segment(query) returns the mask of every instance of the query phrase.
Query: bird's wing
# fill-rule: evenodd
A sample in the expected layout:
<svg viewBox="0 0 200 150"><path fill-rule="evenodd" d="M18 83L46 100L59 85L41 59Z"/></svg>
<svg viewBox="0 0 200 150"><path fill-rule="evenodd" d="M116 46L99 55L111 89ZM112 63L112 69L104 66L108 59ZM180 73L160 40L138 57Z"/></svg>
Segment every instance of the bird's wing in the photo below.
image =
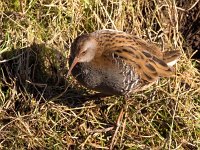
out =
<svg viewBox="0 0 200 150"><path fill-rule="evenodd" d="M120 42L114 46L108 51L103 54L112 54L113 58L118 58L122 59L125 63L130 65L134 67L142 79L147 81L150 82L156 81L159 77L167 77L171 75L172 75L173 71L171 67L170 68L164 60L162 60L162 55L157 56L147 49L145 48L148 48L144 46L139 43L129 43L131 42L125 43L120 43Z"/></svg>

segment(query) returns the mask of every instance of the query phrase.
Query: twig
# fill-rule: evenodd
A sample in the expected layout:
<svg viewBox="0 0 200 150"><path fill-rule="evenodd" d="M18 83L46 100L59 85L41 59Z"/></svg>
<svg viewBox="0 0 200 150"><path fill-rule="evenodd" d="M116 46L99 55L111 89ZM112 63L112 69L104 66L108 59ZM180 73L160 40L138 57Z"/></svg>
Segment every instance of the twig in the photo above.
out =
<svg viewBox="0 0 200 150"><path fill-rule="evenodd" d="M18 55L13 57L10 59L5 59L0 61L0 64L3 63L16 59L23 55L23 53L22 53Z"/></svg>
<svg viewBox="0 0 200 150"><path fill-rule="evenodd" d="M110 150L112 150L114 145L115 139L116 136L118 131L121 124L121 121L123 118L124 113L123 108L122 108L118 118L117 120L117 124L116 122L117 126L115 132L112 138L110 146Z"/></svg>

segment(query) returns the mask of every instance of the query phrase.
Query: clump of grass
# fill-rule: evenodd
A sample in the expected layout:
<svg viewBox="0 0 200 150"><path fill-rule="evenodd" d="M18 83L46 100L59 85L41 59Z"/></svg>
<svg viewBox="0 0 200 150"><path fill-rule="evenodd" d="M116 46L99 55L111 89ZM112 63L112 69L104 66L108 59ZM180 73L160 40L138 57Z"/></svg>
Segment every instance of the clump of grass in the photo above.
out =
<svg viewBox="0 0 200 150"><path fill-rule="evenodd" d="M144 0L138 1L89 1L85 0L81 1L74 1L70 0L66 1L59 0L45 1L29 1L15 0L0 2L1 17L0 32L0 131L0 148L5 149L108 149L112 147L115 149L198 149L200 145L200 72L196 67L199 63L191 58L192 53L185 54L183 47L185 42L179 29L183 30L181 24L185 21L182 17L186 10L195 8L197 4L193 1L182 2L181 0L177 2L165 0L161 2L159 0L149 1ZM160 45L164 50L177 49L182 52L182 56L176 67L175 76L171 78L160 80L157 84L142 92L132 94L128 100L121 97L110 97L99 100L94 100L88 101L82 98L86 95L94 93L82 87L72 79L66 80L65 76L68 68L67 61L69 49L72 41L76 36L84 32L90 32L104 28L111 28L128 32ZM124 106L125 112L119 130L113 140L112 138L116 129L116 121L120 111ZM191 47L185 47L187 52L191 52ZM184 4L179 7L178 4Z"/></svg>

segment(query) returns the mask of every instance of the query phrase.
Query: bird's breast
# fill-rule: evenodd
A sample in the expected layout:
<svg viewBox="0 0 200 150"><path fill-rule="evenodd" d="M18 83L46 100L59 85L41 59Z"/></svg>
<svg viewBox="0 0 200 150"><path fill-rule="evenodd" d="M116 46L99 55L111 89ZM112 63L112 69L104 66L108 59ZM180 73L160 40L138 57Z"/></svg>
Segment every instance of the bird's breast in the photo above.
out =
<svg viewBox="0 0 200 150"><path fill-rule="evenodd" d="M100 57L102 58L97 58L90 62L80 63L79 63L74 67L72 71L72 75L83 85L88 88L105 94L114 95L124 95L132 91L140 85L139 75L135 72L135 70L132 66L128 65L122 60L118 58L114 58L108 57L110 58L104 57Z"/></svg>

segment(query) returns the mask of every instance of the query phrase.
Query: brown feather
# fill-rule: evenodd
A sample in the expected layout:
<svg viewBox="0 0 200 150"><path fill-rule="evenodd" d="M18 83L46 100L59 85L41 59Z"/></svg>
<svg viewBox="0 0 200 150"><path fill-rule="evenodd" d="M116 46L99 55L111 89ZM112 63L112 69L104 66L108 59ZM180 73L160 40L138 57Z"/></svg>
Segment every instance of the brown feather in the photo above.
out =
<svg viewBox="0 0 200 150"><path fill-rule="evenodd" d="M73 76L75 76L77 80L85 86L89 88L106 94L123 95L127 94L130 92L135 92L140 91L145 89L157 81L161 77L167 77L172 75L173 71L172 67L177 61L180 56L180 52L178 51L162 52L155 44L149 43L135 36L123 32L112 30L100 30L95 32L79 36L75 40L72 45L69 62L70 66L67 76L72 72Z"/></svg>
<svg viewBox="0 0 200 150"><path fill-rule="evenodd" d="M155 81L160 77L167 77L171 75L172 74L172 70L166 63L168 59L172 60L178 57L171 57L174 56L178 56L178 54L174 52L170 52L164 53L156 46L150 43L148 43L141 39L132 35L124 33L125 32L115 32L107 30L106 31L108 32L102 31L105 33L99 33L97 32L95 36L99 38L96 39L100 39L101 46L101 50L103 50L102 55L109 57L111 52L112 53L113 53L122 59L128 64L133 66L141 77L141 79L151 82ZM165 61L163 58L163 53L165 57Z"/></svg>

